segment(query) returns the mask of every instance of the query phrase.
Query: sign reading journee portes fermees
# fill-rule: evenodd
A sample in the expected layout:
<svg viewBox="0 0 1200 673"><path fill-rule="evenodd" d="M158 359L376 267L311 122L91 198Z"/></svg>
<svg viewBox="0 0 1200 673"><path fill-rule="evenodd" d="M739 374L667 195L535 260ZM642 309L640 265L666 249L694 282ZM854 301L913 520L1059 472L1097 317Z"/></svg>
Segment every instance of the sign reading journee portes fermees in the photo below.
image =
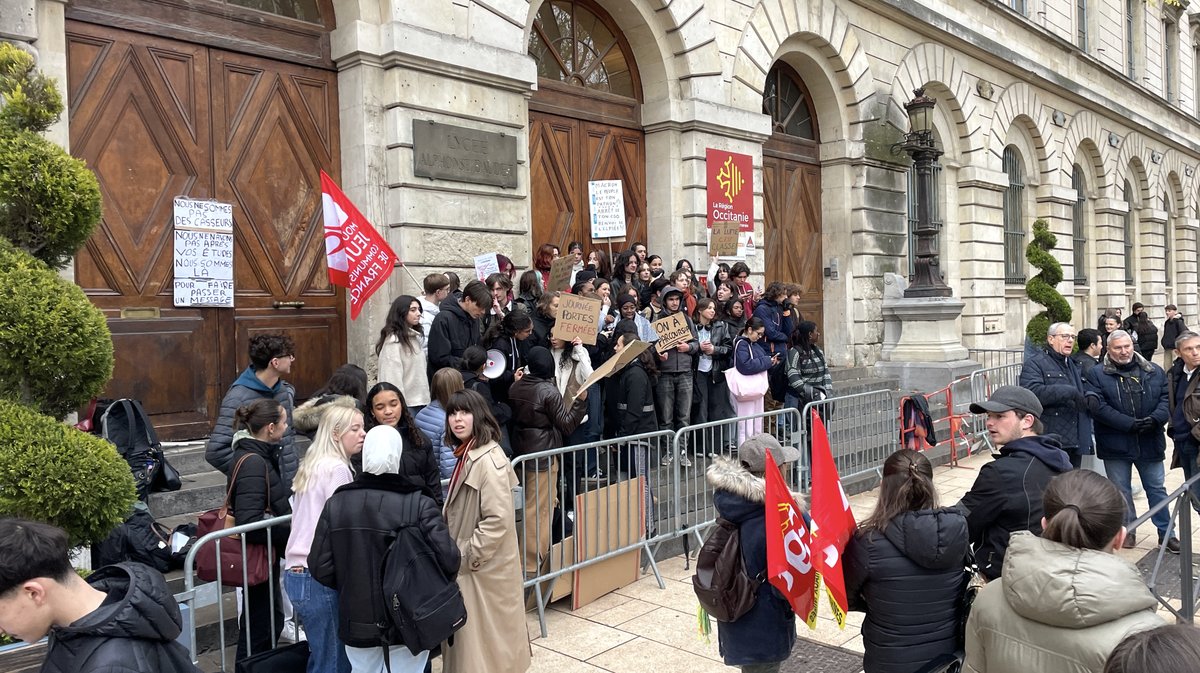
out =
<svg viewBox="0 0 1200 673"><path fill-rule="evenodd" d="M556 319L551 336L569 343L578 337L586 345L595 345L597 341L599 316L602 306L602 300L571 294L561 294L559 299Z"/></svg>
<svg viewBox="0 0 1200 673"><path fill-rule="evenodd" d="M234 304L233 247L234 249L232 204L200 199L174 198L173 209L174 241L173 278L174 305L178 307L211 307L232 308Z"/></svg>
<svg viewBox="0 0 1200 673"><path fill-rule="evenodd" d="M351 320L356 319L367 299L383 285L392 272L398 258L384 239L325 172L321 171L323 214L328 273L331 283L348 289L351 303Z"/></svg>
<svg viewBox="0 0 1200 673"><path fill-rule="evenodd" d="M413 120L413 168L415 176L511 188L518 186L517 165L517 137L508 134L491 132L422 120Z"/></svg>
<svg viewBox="0 0 1200 673"><path fill-rule="evenodd" d="M753 165L751 156L708 148L706 152L706 186L707 222L709 229L709 252L714 256L743 257L754 254L753 233Z"/></svg>
<svg viewBox="0 0 1200 673"><path fill-rule="evenodd" d="M626 222L622 181L617 180L588 181L590 222L592 239L624 238L626 234Z"/></svg>

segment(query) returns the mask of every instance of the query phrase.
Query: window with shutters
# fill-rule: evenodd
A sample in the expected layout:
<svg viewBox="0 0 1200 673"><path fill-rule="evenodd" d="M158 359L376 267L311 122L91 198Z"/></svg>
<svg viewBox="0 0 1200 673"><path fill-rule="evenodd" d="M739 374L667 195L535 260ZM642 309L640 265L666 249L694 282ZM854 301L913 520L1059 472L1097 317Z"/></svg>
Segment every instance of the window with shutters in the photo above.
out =
<svg viewBox="0 0 1200 673"><path fill-rule="evenodd" d="M1128 211L1125 215L1124 222L1124 239L1123 243L1124 257L1124 273L1126 285L1133 285L1135 281L1134 266L1134 254L1135 211L1133 187L1127 179L1124 183L1124 199L1128 207Z"/></svg>
<svg viewBox="0 0 1200 673"><path fill-rule="evenodd" d="M1023 218L1023 202L1024 194L1023 171L1020 157L1015 147L1007 146L1003 154L1003 168L1008 178L1008 187L1005 193L1003 208L1004 254L1005 283L1015 284L1025 282L1024 242L1026 236Z"/></svg>
<svg viewBox="0 0 1200 673"><path fill-rule="evenodd" d="M1087 205L1086 184L1083 170L1079 165L1075 165L1073 171L1072 182L1076 195L1076 199L1072 211L1072 233L1074 276L1074 285L1087 285L1087 258L1086 211Z"/></svg>

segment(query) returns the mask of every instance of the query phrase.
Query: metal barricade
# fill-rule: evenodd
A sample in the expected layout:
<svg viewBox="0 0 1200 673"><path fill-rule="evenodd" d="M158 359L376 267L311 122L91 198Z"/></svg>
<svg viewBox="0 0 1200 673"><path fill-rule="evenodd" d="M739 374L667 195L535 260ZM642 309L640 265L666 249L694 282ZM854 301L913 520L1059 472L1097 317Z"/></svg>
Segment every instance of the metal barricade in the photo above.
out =
<svg viewBox="0 0 1200 673"><path fill-rule="evenodd" d="M674 523L672 472L660 466L673 449L674 432L662 431L560 448L517 457L512 464L522 487L514 494L518 514L517 531L527 593L531 588L543 637L547 634L544 608L558 595L554 584L564 576L598 563L632 553L631 564L642 567L642 558L649 565L661 588L665 588L649 545L677 536ZM561 483L563 499L557 499Z"/></svg>
<svg viewBox="0 0 1200 673"><path fill-rule="evenodd" d="M686 456L692 465L684 467L681 460L672 460L672 476L677 535L696 535L699 542L701 531L715 522L716 512L712 503L713 490L706 477L707 468L716 456L733 457L736 453L736 447L749 437L762 432L775 436L781 443L802 446L800 416L795 408L784 408L778 410L720 421L687 426L674 433L673 451L676 456Z"/></svg>
<svg viewBox="0 0 1200 673"><path fill-rule="evenodd" d="M1006 365L1023 363L1024 353L1023 348L1007 349L994 349L968 348L968 358L978 363L984 368L993 368Z"/></svg>
<svg viewBox="0 0 1200 673"><path fill-rule="evenodd" d="M840 477L844 480L872 471L879 472L884 462L899 446L899 429L896 397L893 391L879 390L815 401L806 404L802 413L804 419L810 419L814 409L826 425L832 455ZM807 450L802 459L807 482L809 461ZM810 421L806 421L803 429L804 439L807 443Z"/></svg>
<svg viewBox="0 0 1200 673"><path fill-rule="evenodd" d="M1164 508L1170 508L1171 515L1168 530L1176 533L1180 542L1180 551L1178 555L1180 585L1179 610L1173 606L1168 591L1160 591L1159 578L1167 551L1165 544L1160 544L1152 571L1144 577L1147 586L1158 602L1176 617L1180 623L1194 624L1198 608L1195 581L1195 542L1192 531L1192 517L1194 509L1200 508L1200 503L1192 493L1192 487L1200 481L1200 474L1195 474L1157 505L1125 526L1131 535L1140 526Z"/></svg>
<svg viewBox="0 0 1200 673"><path fill-rule="evenodd" d="M238 536L241 544L241 557L245 561L247 549L244 533L291 523L291 514L229 528L208 534L197 540L185 558L184 571L185 584L183 591L175 595L176 601L188 607L191 617L188 621L188 641L192 662L198 663L196 631L196 614L199 609L216 603L218 615L218 642L222 671L232 670L227 664L226 650L228 646L224 629L226 620L223 588L222 564L217 561L217 581L196 585L195 560L200 553L219 554L219 546L213 543L218 539ZM275 593L283 590L279 583L282 576L279 560L276 556L271 537L267 535L267 556L272 562L271 580L267 582L270 605L275 605ZM271 625L272 647L277 645L276 627L274 609L269 616ZM248 603L240 618L247 623L255 617ZM244 592L249 588L244 562L240 589ZM249 640L247 646L247 656L253 654Z"/></svg>
<svg viewBox="0 0 1200 673"><path fill-rule="evenodd" d="M970 400L975 401L985 401L996 388L1007 385L1018 385L1020 374L1024 364L1019 362L1000 366L977 370L970 375Z"/></svg>

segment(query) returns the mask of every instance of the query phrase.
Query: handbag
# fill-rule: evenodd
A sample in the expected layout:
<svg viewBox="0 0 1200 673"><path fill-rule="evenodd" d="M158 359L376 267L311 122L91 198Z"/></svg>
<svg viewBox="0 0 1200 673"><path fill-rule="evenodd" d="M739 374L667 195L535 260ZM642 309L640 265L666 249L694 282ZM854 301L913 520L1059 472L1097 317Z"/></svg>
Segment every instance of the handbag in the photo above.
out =
<svg viewBox="0 0 1200 673"><path fill-rule="evenodd" d="M978 570L973 551L968 550L964 565L962 594L960 598L959 609L959 618L956 630L958 648L965 647L967 631L967 623L975 598L987 581Z"/></svg>
<svg viewBox="0 0 1200 673"><path fill-rule="evenodd" d="M181 474L167 460L161 447L151 448L150 456L156 464L151 483L151 492L167 492L180 490L182 486Z"/></svg>
<svg viewBox="0 0 1200 673"><path fill-rule="evenodd" d="M306 670L310 654L309 646L307 641L301 641L296 643L260 652L237 662L235 668L235 673L298 673Z"/></svg>
<svg viewBox="0 0 1200 673"><path fill-rule="evenodd" d="M211 544L217 549L201 549L196 555L196 574L202 580L212 582L218 579L218 563L221 571L220 579L222 586L242 587L243 573L248 587L267 582L270 578L271 563L265 545L245 543L245 557L242 556L242 543L240 534L219 538ZM241 467L252 454L247 454L240 459L234 468L224 502L220 508L207 511L200 516L197 525L197 534L200 539L210 533L227 529L237 524L230 512L230 502L237 475ZM267 475L267 502L270 503L270 479Z"/></svg>
<svg viewBox="0 0 1200 673"><path fill-rule="evenodd" d="M763 398L769 387L769 376L767 370L756 374L746 375L737 370L736 365L725 371L727 384L731 395L739 402L751 402ZM736 354L733 359L736 363ZM749 343L745 342L749 348Z"/></svg>

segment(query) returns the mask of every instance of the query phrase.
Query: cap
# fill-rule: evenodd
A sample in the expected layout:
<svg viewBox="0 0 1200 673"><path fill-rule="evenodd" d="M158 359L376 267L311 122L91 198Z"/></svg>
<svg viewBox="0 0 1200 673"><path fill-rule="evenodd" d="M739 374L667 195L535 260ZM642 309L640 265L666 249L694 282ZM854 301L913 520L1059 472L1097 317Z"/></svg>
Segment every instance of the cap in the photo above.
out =
<svg viewBox="0 0 1200 673"><path fill-rule="evenodd" d="M1043 412L1043 407L1033 392L1019 386L1007 385L998 388L993 392L987 401L970 405L970 411L974 413L997 413L1020 409L1031 413L1036 417L1040 417Z"/></svg>
<svg viewBox="0 0 1200 673"><path fill-rule="evenodd" d="M782 445L773 435L766 433L760 433L745 440L738 448L738 460L745 465L750 472L756 474L764 474L766 465L766 456L769 450L777 465L794 462L800 458L800 451L795 447Z"/></svg>

